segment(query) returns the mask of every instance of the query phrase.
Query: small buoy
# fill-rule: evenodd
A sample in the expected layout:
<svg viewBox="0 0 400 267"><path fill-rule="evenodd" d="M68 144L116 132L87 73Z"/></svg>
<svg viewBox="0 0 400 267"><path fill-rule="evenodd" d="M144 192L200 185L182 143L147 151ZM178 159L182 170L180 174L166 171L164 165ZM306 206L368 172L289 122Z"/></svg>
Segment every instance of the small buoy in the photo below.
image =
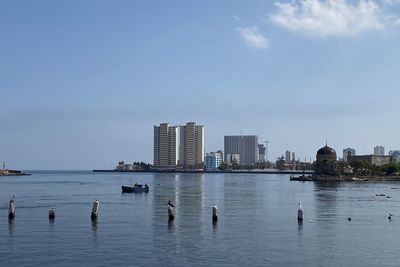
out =
<svg viewBox="0 0 400 267"><path fill-rule="evenodd" d="M169 221L173 221L175 217L175 213L173 208L170 206L168 208L168 213Z"/></svg>
<svg viewBox="0 0 400 267"><path fill-rule="evenodd" d="M213 206L212 209L212 221L214 222L218 221L218 210L217 206Z"/></svg>
<svg viewBox="0 0 400 267"><path fill-rule="evenodd" d="M51 208L49 211L49 218L50 220L54 220L55 218L55 208Z"/></svg>
<svg viewBox="0 0 400 267"><path fill-rule="evenodd" d="M14 219L15 217L15 210L14 195L13 198L9 201L8 214L8 218L10 219Z"/></svg>
<svg viewBox="0 0 400 267"><path fill-rule="evenodd" d="M299 204L298 210L298 214L297 218L298 222L302 222L303 220L303 210L301 205L301 201L299 201L298 206Z"/></svg>
<svg viewBox="0 0 400 267"><path fill-rule="evenodd" d="M99 202L100 201L96 200L93 202L93 206L91 214L91 219L94 220L92 219L97 219L98 216Z"/></svg>
<svg viewBox="0 0 400 267"><path fill-rule="evenodd" d="M353 220L349 217L348 219L347 217L348 221L349 221Z"/></svg>

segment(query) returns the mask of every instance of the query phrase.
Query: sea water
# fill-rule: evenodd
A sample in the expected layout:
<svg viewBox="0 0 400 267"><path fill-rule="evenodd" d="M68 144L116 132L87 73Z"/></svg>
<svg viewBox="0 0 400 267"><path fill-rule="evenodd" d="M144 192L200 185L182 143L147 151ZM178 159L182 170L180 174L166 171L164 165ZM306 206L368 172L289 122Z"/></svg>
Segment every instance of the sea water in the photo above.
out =
<svg viewBox="0 0 400 267"><path fill-rule="evenodd" d="M12 177L0 177L0 266L379 266L399 266L400 224L400 184L360 182L343 183L303 182L289 181L289 175L246 174L124 173L48 172L32 172L32 176ZM150 186L150 193L121 193L121 185L129 185L133 182L146 183ZM7 205L11 196L15 194L16 218L12 222L7 219ZM100 200L99 216L97 222L91 222L90 213L94 199ZM168 200L176 204L174 221L168 222ZM302 224L297 223L298 201L302 201L304 220ZM212 206L218 206L219 221L212 224ZM56 219L49 222L48 213L53 206L56 210ZM387 218L389 213L394 214L391 221Z"/></svg>

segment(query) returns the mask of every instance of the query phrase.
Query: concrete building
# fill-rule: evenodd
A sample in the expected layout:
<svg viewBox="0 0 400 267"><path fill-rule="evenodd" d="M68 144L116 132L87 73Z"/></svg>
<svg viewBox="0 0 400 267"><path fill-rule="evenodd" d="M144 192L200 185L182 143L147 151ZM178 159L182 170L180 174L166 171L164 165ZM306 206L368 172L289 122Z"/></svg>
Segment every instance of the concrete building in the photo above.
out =
<svg viewBox="0 0 400 267"><path fill-rule="evenodd" d="M380 166L388 164L394 162L394 158L392 156L388 156L364 155L359 155L355 156L350 156L347 158L350 165L354 166L356 162L360 162L364 161L371 165Z"/></svg>
<svg viewBox="0 0 400 267"><path fill-rule="evenodd" d="M374 155L377 156L384 156L385 154L385 148L381 145L376 145L378 146L374 147Z"/></svg>
<svg viewBox="0 0 400 267"><path fill-rule="evenodd" d="M389 156L392 156L393 157L393 161L396 163L400 163L400 150L390 150L389 152Z"/></svg>
<svg viewBox="0 0 400 267"><path fill-rule="evenodd" d="M292 156L291 159L292 161L296 161L295 152L292 152Z"/></svg>
<svg viewBox="0 0 400 267"><path fill-rule="evenodd" d="M245 165L250 165L258 162L259 160L258 137L259 136L254 135L244 136L241 135L237 136L224 136L224 151L226 155L231 154L240 154L240 164ZM227 158L224 159L227 161Z"/></svg>
<svg viewBox="0 0 400 267"><path fill-rule="evenodd" d="M177 127L171 126L167 123L163 123L158 126L154 126L154 158L153 163L155 168L175 168L177 164L178 156L177 151Z"/></svg>
<svg viewBox="0 0 400 267"><path fill-rule="evenodd" d="M235 163L237 164L241 164L240 159L240 155L238 154L226 154L226 163L231 164Z"/></svg>
<svg viewBox="0 0 400 267"><path fill-rule="evenodd" d="M264 144L258 144L258 145L259 161L261 162L265 162L266 160L266 146L265 148Z"/></svg>
<svg viewBox="0 0 400 267"><path fill-rule="evenodd" d="M287 163L291 161L291 152L290 151L286 151L285 154L285 160Z"/></svg>
<svg viewBox="0 0 400 267"><path fill-rule="evenodd" d="M356 150L352 148L345 148L347 149L343 149L343 161L345 162L349 161L347 160L348 156L355 156L356 154Z"/></svg>
<svg viewBox="0 0 400 267"><path fill-rule="evenodd" d="M216 152L207 153L207 154L205 158L205 170L208 171L218 171L218 168L222 162L222 158L220 153Z"/></svg>
<svg viewBox="0 0 400 267"><path fill-rule="evenodd" d="M180 135L179 158L179 165L186 169L203 169L204 167L204 126L197 125L193 122L189 122L184 126L180 126Z"/></svg>
<svg viewBox="0 0 400 267"><path fill-rule="evenodd" d="M400 150L390 150L388 154L390 155L388 156L399 157L400 157Z"/></svg>

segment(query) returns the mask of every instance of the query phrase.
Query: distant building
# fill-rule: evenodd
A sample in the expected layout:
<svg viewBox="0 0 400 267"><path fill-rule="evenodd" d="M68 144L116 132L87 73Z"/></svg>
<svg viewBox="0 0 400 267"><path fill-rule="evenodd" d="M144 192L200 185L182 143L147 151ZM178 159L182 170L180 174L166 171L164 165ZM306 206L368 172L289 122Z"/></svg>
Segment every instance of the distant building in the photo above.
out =
<svg viewBox="0 0 400 267"><path fill-rule="evenodd" d="M292 156L291 159L292 161L296 161L295 152L292 152Z"/></svg>
<svg viewBox="0 0 400 267"><path fill-rule="evenodd" d="M338 165L337 159L337 155L335 150L331 148L326 144L326 146L319 149L317 152L316 159L317 157L316 166L316 170L317 174L330 175L336 175L340 173L340 169Z"/></svg>
<svg viewBox="0 0 400 267"><path fill-rule="evenodd" d="M226 154L226 163L231 164L235 163L237 164L241 164L240 155L241 154Z"/></svg>
<svg viewBox="0 0 400 267"><path fill-rule="evenodd" d="M264 144L258 144L258 145L259 161L261 162L265 162L266 160L266 148Z"/></svg>
<svg viewBox="0 0 400 267"><path fill-rule="evenodd" d="M127 164L123 162L125 161L119 161L117 166L116 166L115 170L120 171L133 171L135 169L133 164Z"/></svg>
<svg viewBox="0 0 400 267"><path fill-rule="evenodd" d="M224 151L220 150L219 150L215 152L218 153L219 153L221 157L221 160L224 161Z"/></svg>
<svg viewBox="0 0 400 267"><path fill-rule="evenodd" d="M205 170L208 171L217 171L218 169L218 168L222 162L222 158L220 153L216 152L207 153L207 154L205 158Z"/></svg>
<svg viewBox="0 0 400 267"><path fill-rule="evenodd" d="M380 166L388 164L393 162L394 160L395 159L391 156L387 156L383 155L384 156L370 155L357 155L355 156L350 156L347 158L349 165L350 163L353 167L357 162L362 162L362 161L366 162L371 165Z"/></svg>
<svg viewBox="0 0 400 267"><path fill-rule="evenodd" d="M249 165L259 162L258 136L254 135L244 136L240 135L238 136L224 136L224 151L226 156L225 160L228 161L227 156L229 154L240 154L240 164L245 165Z"/></svg>
<svg viewBox="0 0 400 267"><path fill-rule="evenodd" d="M388 154L390 156L396 157L400 157L400 150L390 150Z"/></svg>
<svg viewBox="0 0 400 267"><path fill-rule="evenodd" d="M177 154L177 127L171 126L167 123L163 123L158 126L154 126L154 158L153 163L155 168L175 168L177 164L178 155Z"/></svg>
<svg viewBox="0 0 400 267"><path fill-rule="evenodd" d="M384 156L385 154L385 148L381 145L376 145L378 146L374 147L374 155L377 156Z"/></svg>
<svg viewBox="0 0 400 267"><path fill-rule="evenodd" d="M399 163L400 161L400 150L393 150L389 151L389 156L392 156L393 157L393 161L397 163Z"/></svg>
<svg viewBox="0 0 400 267"><path fill-rule="evenodd" d="M291 160L291 152L290 151L286 151L285 154L285 160L288 164Z"/></svg>
<svg viewBox="0 0 400 267"><path fill-rule="evenodd" d="M179 165L186 169L204 169L204 126L197 125L193 122L189 122L184 126L180 126L180 135L179 158Z"/></svg>
<svg viewBox="0 0 400 267"><path fill-rule="evenodd" d="M346 162L347 162L348 155L349 156L355 156L356 154L356 150L352 148L345 148L347 149L343 149L343 161Z"/></svg>

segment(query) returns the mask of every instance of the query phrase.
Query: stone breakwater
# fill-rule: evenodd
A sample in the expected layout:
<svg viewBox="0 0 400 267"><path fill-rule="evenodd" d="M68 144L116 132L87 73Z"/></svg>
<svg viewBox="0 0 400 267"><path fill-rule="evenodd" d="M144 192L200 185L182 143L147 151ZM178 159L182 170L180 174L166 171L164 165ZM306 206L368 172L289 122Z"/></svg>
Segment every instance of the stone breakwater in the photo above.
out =
<svg viewBox="0 0 400 267"><path fill-rule="evenodd" d="M32 174L25 173L21 171L17 170L0 170L0 176L23 176L30 175Z"/></svg>
<svg viewBox="0 0 400 267"><path fill-rule="evenodd" d="M291 176L290 179L292 181L315 181L336 182L342 182L363 181L371 182L392 181L394 182L399 181L400 183L400 176L337 176L317 175L303 175L299 176Z"/></svg>

